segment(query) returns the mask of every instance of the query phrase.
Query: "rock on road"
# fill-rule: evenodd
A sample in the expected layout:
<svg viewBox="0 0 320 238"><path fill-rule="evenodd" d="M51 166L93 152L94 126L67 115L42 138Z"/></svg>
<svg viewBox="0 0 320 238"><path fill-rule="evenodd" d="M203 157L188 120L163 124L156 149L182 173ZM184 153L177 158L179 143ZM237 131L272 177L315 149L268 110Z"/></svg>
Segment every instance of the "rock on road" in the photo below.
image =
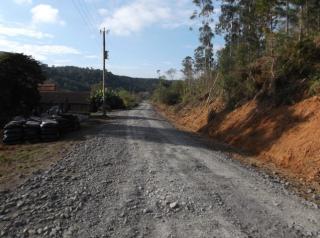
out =
<svg viewBox="0 0 320 238"><path fill-rule="evenodd" d="M156 113L148 103L142 103L136 110L112 112L110 119L90 133L49 170L35 174L22 185L12 191L0 193L0 236L5 237L173 237L286 237L320 237L320 210L313 204L305 201L286 190L284 185L274 178L232 160L220 149L198 136L176 130Z"/></svg>

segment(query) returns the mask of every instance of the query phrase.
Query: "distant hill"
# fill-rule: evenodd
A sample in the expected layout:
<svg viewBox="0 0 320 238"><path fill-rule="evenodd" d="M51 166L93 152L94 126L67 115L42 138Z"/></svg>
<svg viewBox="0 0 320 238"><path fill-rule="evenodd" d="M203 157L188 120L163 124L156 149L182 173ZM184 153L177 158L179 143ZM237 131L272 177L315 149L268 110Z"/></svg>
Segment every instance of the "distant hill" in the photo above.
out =
<svg viewBox="0 0 320 238"><path fill-rule="evenodd" d="M102 78L102 70L90 68L82 68L73 66L51 67L42 64L42 68L48 80L49 80L57 84L60 89L71 91L90 91L92 85L100 83ZM157 85L159 81L158 79L146 78L134 78L125 76L121 76L115 75L108 71L107 76L107 87L110 87L114 89L121 88L125 89L129 91L137 92L141 92L152 91Z"/></svg>

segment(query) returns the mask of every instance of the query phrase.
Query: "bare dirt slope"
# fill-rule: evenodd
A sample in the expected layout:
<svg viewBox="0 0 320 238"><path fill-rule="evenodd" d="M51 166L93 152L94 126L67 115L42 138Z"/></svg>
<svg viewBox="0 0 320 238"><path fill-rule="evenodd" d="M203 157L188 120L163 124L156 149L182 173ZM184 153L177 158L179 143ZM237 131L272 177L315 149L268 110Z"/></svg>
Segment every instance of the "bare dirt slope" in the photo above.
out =
<svg viewBox="0 0 320 238"><path fill-rule="evenodd" d="M204 133L215 139L236 147L245 151L259 160L264 163L271 163L292 175L316 183L320 184L320 145L319 141L320 135L320 97L313 97L291 106L283 106L276 108L272 108L252 101L240 107L233 111L224 111L219 107L216 106L217 102L210 105L201 104L193 107L187 106L180 110L176 108L162 108L165 113L174 121L185 129Z"/></svg>
<svg viewBox="0 0 320 238"><path fill-rule="evenodd" d="M218 147L195 135L176 130L156 113L149 104L143 103L140 107L130 111L120 111L112 114L108 122L100 126L66 156L50 169L35 175L17 189L0 194L0 233L5 237L183 237L320 237L320 210L313 204L305 201L287 191L283 182L276 178L254 170L230 159L224 153L228 149Z"/></svg>

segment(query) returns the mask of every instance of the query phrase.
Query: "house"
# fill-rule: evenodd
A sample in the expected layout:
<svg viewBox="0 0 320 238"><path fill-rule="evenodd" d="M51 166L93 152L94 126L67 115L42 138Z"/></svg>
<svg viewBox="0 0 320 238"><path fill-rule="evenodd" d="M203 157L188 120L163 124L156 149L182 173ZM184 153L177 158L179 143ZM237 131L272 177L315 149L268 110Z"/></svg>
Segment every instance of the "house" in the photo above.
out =
<svg viewBox="0 0 320 238"><path fill-rule="evenodd" d="M56 84L52 83L42 83L44 84L39 84L38 87L39 92L50 92L57 91L57 87Z"/></svg>
<svg viewBox="0 0 320 238"><path fill-rule="evenodd" d="M63 112L83 113L90 113L90 92L77 92L61 91L57 90L57 86L52 83L45 83L38 86L41 98L40 103L40 109L43 113L48 110L54 106L59 106Z"/></svg>

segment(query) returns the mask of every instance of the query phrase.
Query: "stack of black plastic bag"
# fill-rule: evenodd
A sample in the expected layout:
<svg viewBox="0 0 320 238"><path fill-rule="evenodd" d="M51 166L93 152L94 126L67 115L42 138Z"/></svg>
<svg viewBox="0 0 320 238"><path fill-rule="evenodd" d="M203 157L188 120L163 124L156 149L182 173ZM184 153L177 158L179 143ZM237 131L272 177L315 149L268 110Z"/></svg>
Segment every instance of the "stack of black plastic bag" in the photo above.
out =
<svg viewBox="0 0 320 238"><path fill-rule="evenodd" d="M59 128L58 123L57 121L48 119L44 119L40 125L41 131L41 137L42 141L47 142L58 140L60 136Z"/></svg>
<svg viewBox="0 0 320 238"><path fill-rule="evenodd" d="M80 125L78 117L71 115L63 114L65 115L56 115L52 116L52 120L53 119L58 122L60 132L63 133L65 133L79 129Z"/></svg>
<svg viewBox="0 0 320 238"><path fill-rule="evenodd" d="M3 142L6 144L18 144L22 142L23 140L23 126L25 122L26 121L20 120L18 121L14 120L5 125L4 129Z"/></svg>
<svg viewBox="0 0 320 238"><path fill-rule="evenodd" d="M34 118L30 118L24 125L24 140L30 143L34 143L39 142L40 138L40 134L41 130L40 126L41 124L41 119L39 118L40 119Z"/></svg>
<svg viewBox="0 0 320 238"><path fill-rule="evenodd" d="M18 144L25 141L29 143L44 142L50 142L58 140L60 137L60 135L76 130L80 128L80 124L79 119L77 116L70 114L63 114L59 115L47 116L43 118L39 117L31 117L27 118L21 117L17 117L4 126L3 139L4 144Z"/></svg>

